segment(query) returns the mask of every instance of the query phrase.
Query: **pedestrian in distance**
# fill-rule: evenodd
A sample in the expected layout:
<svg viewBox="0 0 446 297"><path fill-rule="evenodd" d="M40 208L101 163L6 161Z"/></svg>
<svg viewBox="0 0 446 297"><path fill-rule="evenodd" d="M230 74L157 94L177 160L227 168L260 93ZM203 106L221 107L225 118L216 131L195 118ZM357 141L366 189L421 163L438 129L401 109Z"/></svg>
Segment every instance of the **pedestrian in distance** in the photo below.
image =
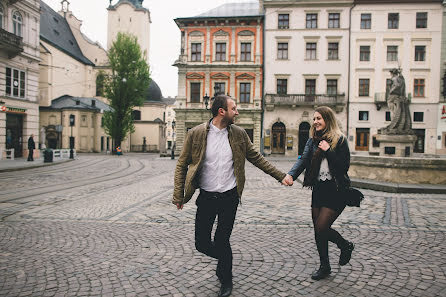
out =
<svg viewBox="0 0 446 297"><path fill-rule="evenodd" d="M32 135L28 138L28 156L27 161L34 161L33 156L33 151L35 148L35 143L33 138L34 136L34 134L30 134Z"/></svg>
<svg viewBox="0 0 446 297"><path fill-rule="evenodd" d="M117 156L123 155L122 154L122 150L120 146L119 145L116 149Z"/></svg>
<svg viewBox="0 0 446 297"><path fill-rule="evenodd" d="M312 126L310 130L310 137L305 146L304 152L288 173L285 179L290 183L294 180L305 170L303 186L312 188L312 201L311 205L316 244L320 260L320 267L310 277L315 280L326 278L331 272L328 251L328 241L335 243L340 249L339 265L346 265L350 260L355 245L351 242L346 240L335 230L331 226L346 207L345 194L351 183L347 173L350 163L350 154L346 137L340 131L334 112L328 107L322 106L315 109Z"/></svg>
<svg viewBox="0 0 446 297"><path fill-rule="evenodd" d="M230 240L237 209L244 188L245 178L245 159L283 184L289 185L284 179L286 174L280 171L266 160L260 153L256 151L245 130L233 124L238 113L235 100L225 95L217 95L213 101L211 109L213 117L207 122L197 126L188 131L175 171L173 202L179 210L190 200L196 189L200 188L200 193L196 201L197 209L195 223L195 246L198 251L218 260L216 274L221 284L218 296L230 296L233 286L232 277L232 252ZM213 240L212 239L212 227L217 217L217 225Z"/></svg>

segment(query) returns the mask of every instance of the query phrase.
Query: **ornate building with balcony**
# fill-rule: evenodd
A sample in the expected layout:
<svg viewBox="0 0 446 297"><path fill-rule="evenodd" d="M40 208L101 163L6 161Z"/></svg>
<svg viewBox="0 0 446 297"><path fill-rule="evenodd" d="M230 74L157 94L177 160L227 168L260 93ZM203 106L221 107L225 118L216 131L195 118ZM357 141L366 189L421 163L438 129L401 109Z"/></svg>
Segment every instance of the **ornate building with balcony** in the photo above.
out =
<svg viewBox="0 0 446 297"><path fill-rule="evenodd" d="M199 15L192 17L174 19L181 32L181 53L174 66L178 67L178 91L176 112L176 154L180 154L187 130L208 120L213 116L209 110L211 102L204 100L214 96L215 92L227 94L236 99L237 106L240 114L236 119L236 124L244 128L257 149L260 149L261 139L261 132L263 76L263 42L262 38L263 26L263 16L259 9L259 3L251 2L249 3L239 3L225 4Z"/></svg>
<svg viewBox="0 0 446 297"><path fill-rule="evenodd" d="M13 150L15 157L26 157L28 153L27 146L27 140L31 134L36 135L34 139L37 146L39 132L38 128L39 122L38 89L39 65L40 58L39 45L40 1L28 0L20 1L0 1L0 8L0 159Z"/></svg>
<svg viewBox="0 0 446 297"><path fill-rule="evenodd" d="M265 18L265 87L264 91L265 107L263 129L264 127L264 153L292 156L302 154L305 144L308 139L314 108L323 105L330 106L337 114L342 131L346 134L347 128L348 72L349 50L349 25L350 17L349 12L354 2L349 0L329 1L296 1L284 6L283 1L269 0L264 0Z"/></svg>
<svg viewBox="0 0 446 297"><path fill-rule="evenodd" d="M442 79L441 70L441 50L442 28L444 12L441 0L405 0L393 1L367 0L355 0L355 5L351 12L350 98L348 130L350 149L357 152L374 153L379 153L379 144L375 138L378 130L390 124L391 120L391 113L387 105L387 94L389 87L391 75L390 70L394 68L400 68L405 79L406 94L410 102L409 108L411 113L412 127L417 137L413 152L417 154L437 154L446 151L446 131L441 131L442 103L440 84Z"/></svg>

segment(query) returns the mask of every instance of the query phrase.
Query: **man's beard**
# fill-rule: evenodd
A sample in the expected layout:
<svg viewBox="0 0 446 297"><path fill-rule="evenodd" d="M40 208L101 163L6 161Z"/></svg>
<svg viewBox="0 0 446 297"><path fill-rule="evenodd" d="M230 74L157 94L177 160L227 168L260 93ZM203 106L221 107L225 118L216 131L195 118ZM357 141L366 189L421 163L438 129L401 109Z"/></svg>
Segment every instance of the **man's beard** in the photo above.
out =
<svg viewBox="0 0 446 297"><path fill-rule="evenodd" d="M234 124L234 117L232 118L228 116L226 116L223 118L223 122L228 126L232 124Z"/></svg>

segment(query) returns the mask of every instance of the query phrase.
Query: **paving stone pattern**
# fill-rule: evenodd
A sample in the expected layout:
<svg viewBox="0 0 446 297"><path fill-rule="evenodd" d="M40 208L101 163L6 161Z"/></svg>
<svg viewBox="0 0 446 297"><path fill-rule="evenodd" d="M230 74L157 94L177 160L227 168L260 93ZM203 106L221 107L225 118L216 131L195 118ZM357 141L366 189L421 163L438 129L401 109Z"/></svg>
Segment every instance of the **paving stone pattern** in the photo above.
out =
<svg viewBox="0 0 446 297"><path fill-rule="evenodd" d="M215 274L216 261L196 252L193 240L194 236L195 198L180 212L170 203L173 190L173 178L176 161L147 154L129 154L124 156L82 155L75 161L48 167L1 173L2 189L0 196L0 296L217 296L219 283ZM356 244L351 263L341 268L337 263L339 251L335 245L330 244L332 275L323 281L311 281L310 274L318 265L310 212L311 192L297 183L291 188L282 186L263 172L247 164L247 181L231 239L234 255L234 296L446 296L446 195L434 194L394 194L364 189L366 198L361 208L346 208L333 227ZM273 161L283 171L289 170L293 164L288 161Z"/></svg>

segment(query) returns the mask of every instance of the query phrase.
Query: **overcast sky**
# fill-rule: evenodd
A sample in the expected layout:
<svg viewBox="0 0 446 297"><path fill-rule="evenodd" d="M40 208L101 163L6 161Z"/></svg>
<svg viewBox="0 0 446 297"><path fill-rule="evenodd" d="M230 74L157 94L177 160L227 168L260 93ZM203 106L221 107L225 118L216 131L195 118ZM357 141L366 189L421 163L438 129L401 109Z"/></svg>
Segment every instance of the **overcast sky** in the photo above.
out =
<svg viewBox="0 0 446 297"><path fill-rule="evenodd" d="M158 84L162 91L164 97L172 96L173 97L177 95L177 86L178 82L177 71L177 67L171 66L178 57L180 53L180 33L179 29L173 20L173 18L194 16L226 3L245 2L252 2L252 0L152 0L144 0L143 6L150 10L152 23L151 28L149 63L151 68L152 77ZM76 17L82 21L81 31L91 39L99 42L105 49L107 45L107 11L106 9L109 5L109 0L68 0L70 3L70 9ZM42 0L56 11L61 9L61 0ZM113 0L111 4L116 4L119 0Z"/></svg>

